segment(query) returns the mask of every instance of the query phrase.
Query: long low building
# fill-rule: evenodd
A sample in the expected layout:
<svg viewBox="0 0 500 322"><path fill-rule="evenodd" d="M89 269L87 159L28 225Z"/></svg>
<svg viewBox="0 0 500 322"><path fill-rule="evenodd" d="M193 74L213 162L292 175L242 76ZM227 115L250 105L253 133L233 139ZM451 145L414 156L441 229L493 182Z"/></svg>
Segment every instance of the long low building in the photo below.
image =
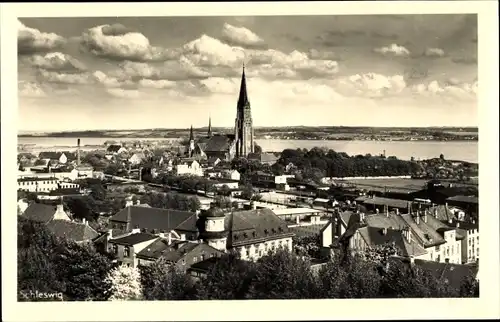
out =
<svg viewBox="0 0 500 322"><path fill-rule="evenodd" d="M300 220L304 219L308 216L320 216L324 215L325 212L321 210L310 208L286 208L282 209L274 209L273 212L279 217L284 220L289 221L296 221L298 216Z"/></svg>

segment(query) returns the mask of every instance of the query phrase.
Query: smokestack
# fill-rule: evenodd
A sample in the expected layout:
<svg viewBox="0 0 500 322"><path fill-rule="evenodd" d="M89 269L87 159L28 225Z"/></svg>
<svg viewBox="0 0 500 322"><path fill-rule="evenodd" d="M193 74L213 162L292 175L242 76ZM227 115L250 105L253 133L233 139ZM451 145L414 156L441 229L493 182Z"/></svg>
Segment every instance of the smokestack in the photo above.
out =
<svg viewBox="0 0 500 322"><path fill-rule="evenodd" d="M77 142L77 165L80 165L80 140L78 137Z"/></svg>

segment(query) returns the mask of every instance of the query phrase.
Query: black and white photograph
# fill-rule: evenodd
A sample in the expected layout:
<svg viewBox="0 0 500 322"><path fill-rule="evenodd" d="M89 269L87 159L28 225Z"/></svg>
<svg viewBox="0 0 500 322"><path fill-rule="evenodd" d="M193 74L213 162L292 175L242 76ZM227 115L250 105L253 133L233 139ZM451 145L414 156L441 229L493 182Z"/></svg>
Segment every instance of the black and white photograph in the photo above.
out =
<svg viewBox="0 0 500 322"><path fill-rule="evenodd" d="M481 160L481 177L488 179L491 162L498 162L498 142L482 124L487 109L499 110L478 96L487 78L477 67L491 62L480 60L478 45L483 39L479 32L480 15L476 11L453 13L372 13L363 12L307 14L220 14L206 15L182 14L116 15L111 7L96 11L88 16L18 15L12 28L1 33L17 34L16 61L1 61L16 73L17 83L11 84L17 104L9 107L17 120L13 129L17 156L16 169L4 170L17 179L17 216L10 233L16 239L1 247L16 247L15 290L17 303L114 302L173 301L177 303L203 303L207 300L321 300L484 298L489 276L499 265L488 267L489 249L498 251L498 228L482 233L482 262L480 267L479 208L485 231L498 221L497 184L481 181L481 195L486 207L479 207L479 151L491 147L491 161ZM7 189L14 195L13 178L7 187L2 179L2 197ZM4 154L2 141L2 158L13 164L14 154ZM2 107L2 138L7 123ZM493 199L484 198L483 190L492 190ZM479 148L479 132L482 140L494 140ZM15 217L10 210L2 219Z"/></svg>

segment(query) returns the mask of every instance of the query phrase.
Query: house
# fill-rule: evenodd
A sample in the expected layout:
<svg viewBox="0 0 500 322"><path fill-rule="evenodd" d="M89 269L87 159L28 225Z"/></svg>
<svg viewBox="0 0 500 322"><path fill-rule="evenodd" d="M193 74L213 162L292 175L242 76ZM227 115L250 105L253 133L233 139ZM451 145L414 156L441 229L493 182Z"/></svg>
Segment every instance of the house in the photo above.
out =
<svg viewBox="0 0 500 322"><path fill-rule="evenodd" d="M233 190L238 189L239 187L239 183L240 182L231 180L223 179L214 179L217 181L212 185L217 188L221 188L225 186L230 189Z"/></svg>
<svg viewBox="0 0 500 322"><path fill-rule="evenodd" d="M132 267L137 267L139 260L136 255L155 241L161 238L160 236L149 233L143 232L138 231L140 230L136 230L132 232L132 233L114 238L109 238L107 246L108 244L107 250L111 253L116 257L119 264L123 264Z"/></svg>
<svg viewBox="0 0 500 322"><path fill-rule="evenodd" d="M222 256L224 253L204 243L193 242L178 240L169 243L168 239L164 238L161 238L156 240L141 251L137 255L139 265L150 265L161 258L171 264L177 266L180 270L185 271L191 267L192 265L210 258Z"/></svg>
<svg viewBox="0 0 500 322"><path fill-rule="evenodd" d="M17 179L17 190L25 191L30 192L49 192L58 189L58 185L59 179L55 177L43 177L36 176L32 177L22 177Z"/></svg>
<svg viewBox="0 0 500 322"><path fill-rule="evenodd" d="M282 209L274 209L273 211L275 215L284 220L290 222L299 223L299 222L307 219L312 216L317 216L321 217L321 216L325 215L325 212L321 210L310 208L284 208Z"/></svg>
<svg viewBox="0 0 500 322"><path fill-rule="evenodd" d="M235 250L240 254L240 258L246 260L256 260L269 252L279 247L292 251L292 238L294 235L287 226L285 222L277 216L269 209L255 209L243 211L235 211L227 213L220 209L213 207L199 213L200 222L200 237L204 242L213 247L222 251Z"/></svg>
<svg viewBox="0 0 500 322"><path fill-rule="evenodd" d="M93 172L94 170L92 166L88 164L80 164L75 167L77 177L92 178L93 176Z"/></svg>
<svg viewBox="0 0 500 322"><path fill-rule="evenodd" d="M29 153L21 152L23 153L18 153L17 157L17 161L21 164L20 165L26 166L32 163L36 158L36 156L30 153Z"/></svg>
<svg viewBox="0 0 500 322"><path fill-rule="evenodd" d="M233 169L229 170L223 170L222 173L222 177L226 179L237 181L240 181L241 175L240 177L240 173L236 170L232 170Z"/></svg>
<svg viewBox="0 0 500 322"><path fill-rule="evenodd" d="M17 203L18 215L22 215L28 207L29 205L29 203L27 199L19 199Z"/></svg>
<svg viewBox="0 0 500 322"><path fill-rule="evenodd" d="M47 229L52 232L55 236L71 240L76 242L80 244L87 243L91 242L100 235L91 227L88 224L84 219L83 223L76 222L60 219L54 219L46 224Z"/></svg>
<svg viewBox="0 0 500 322"><path fill-rule="evenodd" d="M365 215L364 213L345 213L337 212L331 220L332 224L325 228L322 235L323 239L322 243L325 248L332 244L336 239L348 241L350 249L357 249L355 243L360 238L353 237L359 229L366 226L378 229L380 231L384 229L400 231L410 235L406 238L416 242L426 251L426 255L419 255L419 258L443 262L447 261L451 263L461 263L461 241L464 237L457 233L456 229L450 229L443 224L428 212L415 212L408 214L403 214L388 212ZM338 237L341 232L344 232Z"/></svg>
<svg viewBox="0 0 500 322"><path fill-rule="evenodd" d="M450 220L447 222L443 222L451 228L456 227L457 233L464 237L461 244L462 252L462 258L461 263L464 264L475 263L479 261L479 227L478 223L471 223L455 220Z"/></svg>
<svg viewBox="0 0 500 322"><path fill-rule="evenodd" d="M160 231L168 232L175 231L180 235L185 235L185 239L190 240L198 240L197 215L195 212L182 211L150 207L143 207L135 205L129 206L123 209L109 219L109 228L120 230L124 232L130 232L134 229L143 229L147 232Z"/></svg>
<svg viewBox="0 0 500 322"><path fill-rule="evenodd" d="M106 151L107 153L105 154L110 155L116 155L128 152L128 150L124 147L122 145L112 144L113 145L109 145Z"/></svg>
<svg viewBox="0 0 500 322"><path fill-rule="evenodd" d="M200 278L205 277L212 271L217 264L221 257L215 256L214 256L201 261L197 262L193 264L187 269L187 273L192 277L196 279ZM239 259L234 259L237 261L242 261Z"/></svg>
<svg viewBox="0 0 500 322"><path fill-rule="evenodd" d="M137 152L139 153L134 153L129 159L130 164L134 165L138 165L139 164L145 160L146 160L146 157L144 153L142 152Z"/></svg>
<svg viewBox="0 0 500 322"><path fill-rule="evenodd" d="M54 205L45 204L33 202L26 209L22 215L24 219L25 218L34 221L46 224L53 220L61 220L72 221L66 212L65 212L62 204Z"/></svg>
<svg viewBox="0 0 500 322"><path fill-rule="evenodd" d="M203 176L203 170L199 163L195 160L188 160L190 161L185 161L181 163L176 165L174 170L175 170L176 175L186 175Z"/></svg>
<svg viewBox="0 0 500 322"><path fill-rule="evenodd" d="M59 152L43 151L45 152L40 152L38 158L41 159L47 159L51 161L56 161L56 162L64 164L67 163L68 159L66 155L63 153Z"/></svg>
<svg viewBox="0 0 500 322"><path fill-rule="evenodd" d="M401 212L404 212L412 204L405 200L388 198L381 197L375 196L361 196L355 199L356 203L364 205L368 210L375 211L380 211L380 212L388 210L389 211L396 211L396 209Z"/></svg>

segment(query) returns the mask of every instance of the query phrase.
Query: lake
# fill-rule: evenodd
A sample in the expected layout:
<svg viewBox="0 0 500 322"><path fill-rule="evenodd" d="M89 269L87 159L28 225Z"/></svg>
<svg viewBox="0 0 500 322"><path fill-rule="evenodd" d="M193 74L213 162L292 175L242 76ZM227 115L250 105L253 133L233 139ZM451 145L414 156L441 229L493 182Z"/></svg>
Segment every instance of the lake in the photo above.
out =
<svg viewBox="0 0 500 322"><path fill-rule="evenodd" d="M446 159L455 160L460 160L478 163L478 141L450 141L446 142L432 141L337 141L315 140L295 140L263 139L261 140L256 140L257 144L262 147L263 151L281 151L288 148L292 149L303 148L310 149L314 147L325 147L340 152L344 152L350 155L366 154L379 155L385 152L386 156L395 156L401 159L405 159L409 160L412 156L416 159L426 159L438 157L442 153ZM35 145L40 148L55 147L71 147L76 148L77 138L63 137L20 137L17 144L26 145ZM103 145L105 141L112 140L117 142L122 141L144 140L153 141L171 141L174 139L158 138L113 138L91 137L83 137L81 140L81 146L89 145L94 146L99 145Z"/></svg>

